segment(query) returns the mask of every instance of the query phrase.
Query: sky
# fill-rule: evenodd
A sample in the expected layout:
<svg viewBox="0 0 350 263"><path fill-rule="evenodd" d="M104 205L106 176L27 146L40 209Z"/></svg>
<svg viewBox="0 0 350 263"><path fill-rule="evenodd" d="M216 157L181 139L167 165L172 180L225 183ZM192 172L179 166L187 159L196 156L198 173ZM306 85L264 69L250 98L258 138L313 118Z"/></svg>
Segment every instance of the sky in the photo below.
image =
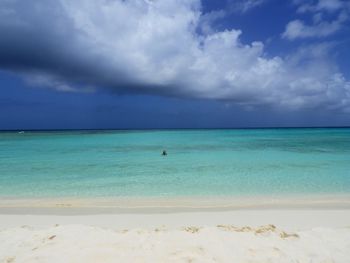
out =
<svg viewBox="0 0 350 263"><path fill-rule="evenodd" d="M350 126L350 0L113 0L46 0L1 0L0 5L0 130L54 129L217 128Z"/></svg>

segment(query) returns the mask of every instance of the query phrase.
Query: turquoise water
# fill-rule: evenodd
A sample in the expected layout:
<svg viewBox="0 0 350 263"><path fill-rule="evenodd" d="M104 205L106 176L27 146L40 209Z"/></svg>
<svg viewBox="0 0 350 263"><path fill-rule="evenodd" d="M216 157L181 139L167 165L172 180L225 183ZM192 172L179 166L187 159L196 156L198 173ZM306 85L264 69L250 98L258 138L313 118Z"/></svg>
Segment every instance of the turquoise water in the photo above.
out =
<svg viewBox="0 0 350 263"><path fill-rule="evenodd" d="M346 194L350 192L350 129L254 129L232 130L177 130L155 131L76 131L54 132L0 132L0 197L74 197L163 196L228 196L306 194ZM167 149L168 157L160 156L163 149Z"/></svg>

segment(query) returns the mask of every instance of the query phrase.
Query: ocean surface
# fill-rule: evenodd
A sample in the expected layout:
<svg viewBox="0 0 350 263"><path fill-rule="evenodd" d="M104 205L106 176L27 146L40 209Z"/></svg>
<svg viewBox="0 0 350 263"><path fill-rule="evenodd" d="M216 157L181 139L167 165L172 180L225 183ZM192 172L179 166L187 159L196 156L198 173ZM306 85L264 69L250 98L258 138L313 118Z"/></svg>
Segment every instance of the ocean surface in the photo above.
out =
<svg viewBox="0 0 350 263"><path fill-rule="evenodd" d="M37 197L129 197L228 196L236 196L332 194L350 194L350 128L314 128L312 129L247 129L225 130L162 130L140 131L84 131L20 132L0 132L0 197L18 198ZM168 152L167 156L160 155L164 149Z"/></svg>

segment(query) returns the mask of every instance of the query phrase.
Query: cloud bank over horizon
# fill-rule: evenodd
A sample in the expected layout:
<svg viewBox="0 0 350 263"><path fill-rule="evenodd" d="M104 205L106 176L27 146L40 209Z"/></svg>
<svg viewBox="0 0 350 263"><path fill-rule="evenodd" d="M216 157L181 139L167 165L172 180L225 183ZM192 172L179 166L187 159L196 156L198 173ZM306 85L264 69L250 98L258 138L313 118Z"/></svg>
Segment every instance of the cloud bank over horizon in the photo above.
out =
<svg viewBox="0 0 350 263"><path fill-rule="evenodd" d="M246 44L240 39L243 33L240 29L212 30L201 32L204 14L199 0L131 0L127 1L101 0L92 1L80 0L73 1L65 0L31 1L5 0L0 3L0 69L20 74L34 85L49 87L63 91L92 91L98 89L105 89L119 93L136 93L193 98L223 100L232 102L245 107L253 107L263 105L293 109L322 107L327 110L350 111L350 83L338 69L329 54L333 45L326 42L303 45L295 52L281 56L269 56L263 42L258 41ZM263 1L256 1L256 6Z"/></svg>

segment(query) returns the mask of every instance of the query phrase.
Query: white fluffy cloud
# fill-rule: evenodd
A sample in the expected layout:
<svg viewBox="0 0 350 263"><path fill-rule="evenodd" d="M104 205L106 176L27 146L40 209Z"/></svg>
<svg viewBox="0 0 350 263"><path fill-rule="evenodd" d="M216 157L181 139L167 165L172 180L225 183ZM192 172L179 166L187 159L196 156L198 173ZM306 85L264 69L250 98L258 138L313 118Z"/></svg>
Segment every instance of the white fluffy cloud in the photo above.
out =
<svg viewBox="0 0 350 263"><path fill-rule="evenodd" d="M249 107L256 105L267 105L297 109L303 107L323 107L329 109L350 110L350 84L329 60L327 55L329 46L323 45L302 48L297 53L282 57L268 57L263 42L255 42L245 45L240 39L241 31L234 29L217 32L197 33L202 21L201 4L199 0L133 0L125 1L103 0L78 0L32 1L30 5L18 0L6 1L0 3L1 14L0 19L0 67L6 70L15 71L24 74L36 83L66 91L105 88L118 92L152 93L167 96L178 96L224 100L228 100Z"/></svg>

